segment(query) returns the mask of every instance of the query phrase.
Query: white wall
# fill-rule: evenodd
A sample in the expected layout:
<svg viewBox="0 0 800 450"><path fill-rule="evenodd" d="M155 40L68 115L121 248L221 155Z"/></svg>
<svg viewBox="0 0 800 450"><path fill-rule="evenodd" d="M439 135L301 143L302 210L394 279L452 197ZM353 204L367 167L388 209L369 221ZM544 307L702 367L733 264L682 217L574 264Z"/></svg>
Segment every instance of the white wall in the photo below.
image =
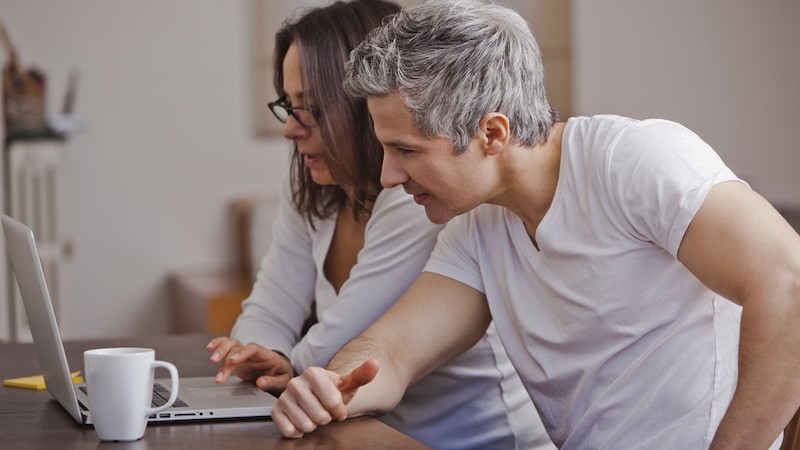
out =
<svg viewBox="0 0 800 450"><path fill-rule="evenodd" d="M253 93L251 1L188 0L111 2L100 0L0 0L0 13L25 65L37 65L49 75L48 112L58 112L70 70L81 72L76 111L88 121L89 129L68 139L62 190L62 230L75 251L67 264L65 305L60 325L66 338L120 336L168 331L166 276L176 270L223 267L233 264L228 204L236 196L274 192L288 161L288 146L282 138L258 139L253 132L251 97Z"/></svg>
<svg viewBox="0 0 800 450"><path fill-rule="evenodd" d="M711 144L732 169L776 206L800 208L800 67L800 2L793 0L701 0L573 0L574 112L578 114L614 113L638 118L661 117L684 123Z"/></svg>

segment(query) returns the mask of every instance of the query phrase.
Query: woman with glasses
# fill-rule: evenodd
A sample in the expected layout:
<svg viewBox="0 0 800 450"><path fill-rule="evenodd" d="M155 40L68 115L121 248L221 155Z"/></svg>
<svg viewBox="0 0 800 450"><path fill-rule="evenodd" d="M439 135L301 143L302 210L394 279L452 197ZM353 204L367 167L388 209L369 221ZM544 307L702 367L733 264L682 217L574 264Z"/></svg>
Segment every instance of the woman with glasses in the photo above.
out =
<svg viewBox="0 0 800 450"><path fill-rule="evenodd" d="M341 85L349 52L387 16L398 11L396 4L377 0L358 0L310 10L297 20L286 24L276 35L274 82L279 98L268 106L283 124L283 134L293 145L290 175L285 183L270 249L264 258L252 292L229 337L216 338L208 344L212 362L222 364L217 380L222 383L232 374L255 383L261 388L279 395L291 377L311 366L324 366L343 345L355 338L395 303L423 269L441 227L428 221L424 211L402 188L381 189L380 178L384 150L373 134L365 99L347 98ZM399 406L380 420L436 449L505 449L554 448L543 429L540 419L491 327L486 336L468 352L438 367L409 390ZM318 321L302 334L304 321L315 314Z"/></svg>

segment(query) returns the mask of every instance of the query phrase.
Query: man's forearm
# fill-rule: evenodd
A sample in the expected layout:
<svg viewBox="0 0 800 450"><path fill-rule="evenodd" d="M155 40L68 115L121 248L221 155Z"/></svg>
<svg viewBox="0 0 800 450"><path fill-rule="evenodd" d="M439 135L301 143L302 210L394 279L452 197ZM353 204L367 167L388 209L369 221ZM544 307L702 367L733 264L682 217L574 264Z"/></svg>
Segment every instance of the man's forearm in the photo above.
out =
<svg viewBox="0 0 800 450"><path fill-rule="evenodd" d="M401 381L385 349L369 337L362 335L353 340L341 349L331 360L327 369L343 375L348 373L370 359L377 359L381 365L376 377L369 383L360 388L357 393L347 406L349 417L364 415L382 415L392 410L400 402L408 384Z"/></svg>
<svg viewBox="0 0 800 450"><path fill-rule="evenodd" d="M746 303L743 310L739 354L739 375L735 394L712 443L712 449L751 448L769 448L796 411L800 402L800 380L796 374L800 373L800 355L796 350L800 345L797 323L800 316L800 306L794 305L799 302L789 302L785 308L748 308Z"/></svg>

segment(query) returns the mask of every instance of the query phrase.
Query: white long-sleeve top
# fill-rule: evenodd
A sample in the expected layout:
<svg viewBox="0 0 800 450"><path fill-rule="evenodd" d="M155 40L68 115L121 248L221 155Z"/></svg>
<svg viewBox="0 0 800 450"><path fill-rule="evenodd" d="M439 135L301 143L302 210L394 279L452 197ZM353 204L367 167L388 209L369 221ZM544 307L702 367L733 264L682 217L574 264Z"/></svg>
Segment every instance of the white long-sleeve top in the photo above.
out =
<svg viewBox="0 0 800 450"><path fill-rule="evenodd" d="M336 216L315 223L315 228L292 207L288 178L282 190L278 212L273 228L273 238L250 297L243 303L243 311L230 334L244 343L254 342L288 355L297 374L310 366L326 366L333 355L348 342L356 337L393 305L418 276L427 261L441 227L428 221L423 209L399 187L382 191L376 200L365 231L365 242L348 279L337 294L324 274L323 267L336 225ZM435 449L508 449L553 449L536 412L498 339L493 326L473 349L441 367L408 389L399 406L381 420ZM318 322L301 338L301 328L315 301Z"/></svg>

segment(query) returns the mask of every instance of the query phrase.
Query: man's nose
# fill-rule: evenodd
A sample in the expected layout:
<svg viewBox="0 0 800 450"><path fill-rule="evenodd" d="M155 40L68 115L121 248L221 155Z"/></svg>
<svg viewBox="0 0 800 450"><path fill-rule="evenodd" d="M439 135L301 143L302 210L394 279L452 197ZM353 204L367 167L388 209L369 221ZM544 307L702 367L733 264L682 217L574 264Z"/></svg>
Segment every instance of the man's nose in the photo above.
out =
<svg viewBox="0 0 800 450"><path fill-rule="evenodd" d="M384 150L384 156L380 181L384 188L391 188L404 183L410 178L401 167L394 152L390 151Z"/></svg>

